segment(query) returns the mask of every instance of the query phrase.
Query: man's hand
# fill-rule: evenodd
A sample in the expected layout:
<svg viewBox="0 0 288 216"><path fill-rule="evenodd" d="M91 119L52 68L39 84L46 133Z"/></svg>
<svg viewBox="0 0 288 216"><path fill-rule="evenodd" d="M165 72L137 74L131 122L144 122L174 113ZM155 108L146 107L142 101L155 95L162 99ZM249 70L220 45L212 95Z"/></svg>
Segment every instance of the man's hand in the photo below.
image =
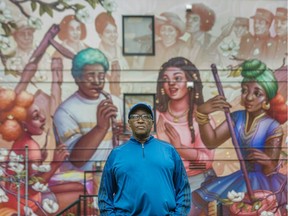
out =
<svg viewBox="0 0 288 216"><path fill-rule="evenodd" d="M65 160L69 155L69 153L65 144L62 144L58 145L54 152L53 161L57 162L61 162Z"/></svg>
<svg viewBox="0 0 288 216"><path fill-rule="evenodd" d="M117 111L118 111L117 107L113 104L111 99L106 99L102 101L101 101L97 109L97 127L106 130L108 130L110 126L110 121L112 117L116 117L117 115Z"/></svg>

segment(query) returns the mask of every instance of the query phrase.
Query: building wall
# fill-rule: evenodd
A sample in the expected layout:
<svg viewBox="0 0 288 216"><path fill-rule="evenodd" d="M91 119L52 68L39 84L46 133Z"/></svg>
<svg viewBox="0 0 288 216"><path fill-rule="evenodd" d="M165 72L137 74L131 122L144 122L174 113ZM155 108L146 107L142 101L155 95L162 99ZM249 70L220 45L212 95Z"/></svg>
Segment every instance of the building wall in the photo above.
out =
<svg viewBox="0 0 288 216"><path fill-rule="evenodd" d="M134 0L96 1L70 1L42 3L37 1L28 1L24 3L5 0L0 3L0 23L0 51L1 56L0 71L0 136L2 181L1 188L11 201L0 200L2 208L8 211L17 211L16 168L20 169L20 173L26 172L16 164L24 162L16 159L12 165L11 152L25 156L24 146L28 144L29 154L29 190L33 191L32 185L41 180L32 176L42 176L45 180L43 184L50 182L49 193L30 193L29 197L42 205L43 198L50 198L59 205L51 215L62 209L78 197L83 191L84 172L103 166L109 152L113 148L112 141L113 134L110 127L99 147L95 140L97 135L87 140L87 145L82 146L77 142L90 131L111 120L103 117L98 109L100 99L90 98L91 106L84 102L73 102L59 111L59 106L79 89L77 84L71 73L72 63L71 58L80 51L89 47L101 50L108 59L110 67L106 74L104 91L111 95L114 103L119 112L116 121L127 125L127 111L132 104L138 101L144 101L154 106L156 114L154 135L171 143L177 148L177 143L161 130L162 125L159 109L163 108L164 115L175 129L181 143L193 149L196 142L202 142L196 129L196 141L191 141L186 114L178 120L188 127L180 128L172 115L162 107L169 107L169 98L159 101L162 91L157 87L163 80L159 76L163 64L172 58L183 57L192 62L198 70L203 87L195 91L203 95L204 102L219 94L211 70L211 64L217 65L219 77L227 100L232 106L231 112L246 108L240 105L241 91L241 68L243 61L250 59L260 60L272 70L278 83L278 91L286 102L286 108L276 112L283 113L280 125L284 132L279 137L281 147L276 155L268 153L268 160L280 162L277 171L287 181L287 2L280 0L222 0L216 1L208 0L203 3L195 1L152 0L138 1ZM187 170L188 175L198 174L213 168L217 176L227 176L239 170L239 160L230 138L218 147L210 151L200 144L200 151L191 151L192 162ZM31 132L32 138L23 139L23 134L27 134L27 130L37 119L31 117L31 93L33 96L40 126L40 132ZM87 174L88 182L85 189L90 193L97 193L98 176ZM216 127L225 120L224 112L214 112L210 114ZM32 163L40 165L51 165L52 171L40 172L32 168ZM120 144L131 134L128 127L121 131ZM34 204L29 203L30 208L42 215L41 209ZM127 18L127 25L124 33L123 16ZM184 108L176 112L181 116L188 109ZM56 43L67 50L61 53L57 47ZM145 16L154 18L152 23L146 22ZM184 96L188 97L188 90L184 82ZM189 26L187 16L192 14L189 20L193 23ZM73 146L79 144L77 151L73 151ZM190 160L181 155L184 163ZM100 93L101 100L108 96ZM198 160L196 154L205 155ZM23 196L25 183L21 185ZM285 200L279 207L287 205ZM58 149L65 152L59 155ZM194 118L193 125L198 128ZM197 181L196 188L202 183ZM278 24L282 24L282 34L280 28ZM9 170L14 164L14 171ZM101 148L109 148L101 152ZM193 110L190 103L189 111ZM66 143L65 148L60 143ZM7 182L13 179L11 185Z"/></svg>

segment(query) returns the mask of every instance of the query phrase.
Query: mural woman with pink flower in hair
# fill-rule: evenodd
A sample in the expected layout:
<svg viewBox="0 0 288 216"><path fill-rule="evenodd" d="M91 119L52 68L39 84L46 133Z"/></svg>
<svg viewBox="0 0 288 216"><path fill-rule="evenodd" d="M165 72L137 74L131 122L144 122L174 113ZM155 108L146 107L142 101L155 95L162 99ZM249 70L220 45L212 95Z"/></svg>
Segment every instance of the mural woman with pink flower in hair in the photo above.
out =
<svg viewBox="0 0 288 216"><path fill-rule="evenodd" d="M245 163L244 168L229 175L212 179L208 182L203 183L202 186L193 193L193 201L196 207L192 210L190 215L199 215L199 212L206 210L209 202L216 201L220 202L228 197L233 196L233 193L246 192L246 186L244 176L245 166L251 187L255 194L256 200L252 201L258 201L257 207L249 208L249 202L242 206L238 205L237 210L237 215L258 215L263 211L268 211L272 212L276 215L280 215L280 210L286 211L285 207L287 200L287 177L279 172L279 161L283 136L283 130L281 125L287 121L287 106L282 96L278 92L278 83L272 71L261 61L255 59L245 61L241 65L241 74L243 78L241 85L241 103L246 109L231 113L235 135L239 145L241 153ZM223 96L218 95L210 99L202 105L197 108L197 112L196 119L199 125L201 137L205 145L210 149L214 149L230 138L230 133L227 121L223 122L214 130L210 124L208 114L217 111L222 111L226 108L230 108L230 105ZM234 216L236 211L232 206L234 213L230 212ZM263 194L258 197L259 193Z"/></svg>
<svg viewBox="0 0 288 216"><path fill-rule="evenodd" d="M2 163L1 168L5 175L6 183L1 186L1 190L5 193L5 198L3 201L6 209L11 209L11 212L18 210L18 201L17 197L18 189L18 184L20 184L20 208L21 214L33 211L38 214L44 215L58 212L72 202L78 199L79 195L83 192L83 187L80 183L76 183L48 186L49 181L61 164L69 154L64 144L58 145L54 152L53 159L50 164L43 163L47 156L47 149L41 149L39 144L34 140L32 136L39 136L44 132L46 124L46 118L44 114L34 102L34 96L24 91L18 94L12 90L4 89L0 89L0 97L1 101L0 114L0 133L5 141L13 141L13 144L8 154L9 162L4 168ZM27 145L28 155L28 166L29 184L28 189L29 197L26 210L25 208L25 182L23 176L26 175L25 166L25 161L26 154L25 149ZM20 176L22 176L20 183L17 179Z"/></svg>

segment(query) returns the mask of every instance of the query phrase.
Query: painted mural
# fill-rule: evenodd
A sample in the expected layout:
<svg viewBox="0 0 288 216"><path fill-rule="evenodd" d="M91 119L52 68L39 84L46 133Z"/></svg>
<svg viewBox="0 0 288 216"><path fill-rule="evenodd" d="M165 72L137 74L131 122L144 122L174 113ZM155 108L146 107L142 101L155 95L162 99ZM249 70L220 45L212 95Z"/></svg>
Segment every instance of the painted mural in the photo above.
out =
<svg viewBox="0 0 288 216"><path fill-rule="evenodd" d="M130 136L125 123L129 101L124 101L124 94L138 94L142 101L146 95L155 95L154 107L156 115L156 137L169 142L176 148L182 159L188 176L192 194L191 215L269 215L284 216L288 213L287 190L287 123L287 38L287 2L283 0L208 0L204 1L190 0L86 0L81 1L71 0L50 1L32 0L1 0L0 6L0 215L56 215L84 194L97 195L101 173L89 171L101 171L112 148L122 145ZM136 19L127 35L123 31L122 15L129 16L154 16L154 23L147 26L147 32L154 35L144 34ZM123 38L125 34L132 42L128 47L144 53L130 55L123 53ZM87 207L95 210L92 215L97 215L97 196ZM155 51L153 55L142 55L152 50L151 43ZM135 33L130 31L135 25Z"/></svg>

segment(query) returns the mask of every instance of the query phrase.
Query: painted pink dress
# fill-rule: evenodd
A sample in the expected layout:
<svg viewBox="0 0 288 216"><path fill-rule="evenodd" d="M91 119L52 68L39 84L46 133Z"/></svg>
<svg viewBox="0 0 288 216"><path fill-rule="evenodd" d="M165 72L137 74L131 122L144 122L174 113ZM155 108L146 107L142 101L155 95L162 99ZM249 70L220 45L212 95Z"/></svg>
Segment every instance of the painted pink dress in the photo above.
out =
<svg viewBox="0 0 288 216"><path fill-rule="evenodd" d="M214 156L214 150L210 150L206 148L201 139L200 134L198 123L193 118L193 124L195 132L195 141L193 144L192 141L191 134L189 128L188 121L186 122L176 123L167 119L164 114L164 113L157 112L157 116L156 114L157 120L157 125L160 115L164 120L164 121L172 125L176 131L177 131L180 136L181 142L181 144L194 149L198 149L197 159L193 161L189 161L182 158L182 160L188 176L189 177L195 176L204 172L210 169L212 169L212 165ZM163 133L162 135L161 133L161 138L169 142L169 139L165 133ZM197 169L197 167L203 167L203 169ZM211 121L212 125L215 125L213 121ZM198 182L194 182L195 185Z"/></svg>

